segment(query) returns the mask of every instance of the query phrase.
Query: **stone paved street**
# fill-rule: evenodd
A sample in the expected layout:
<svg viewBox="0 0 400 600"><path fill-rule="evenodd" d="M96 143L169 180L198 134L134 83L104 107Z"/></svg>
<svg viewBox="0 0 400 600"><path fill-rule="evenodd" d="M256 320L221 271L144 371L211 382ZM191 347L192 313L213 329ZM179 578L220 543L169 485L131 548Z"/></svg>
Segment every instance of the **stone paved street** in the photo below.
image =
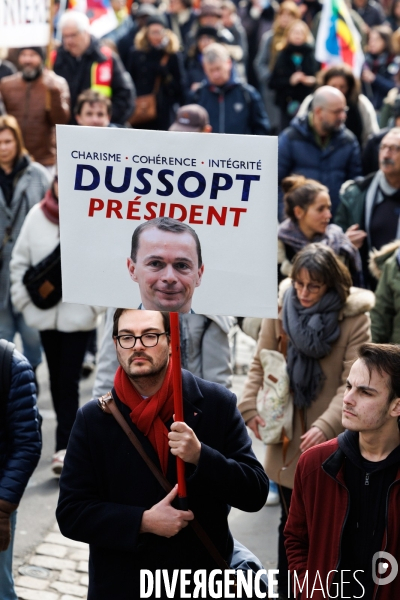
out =
<svg viewBox="0 0 400 600"><path fill-rule="evenodd" d="M17 531L16 555L14 559L14 575L18 598L22 600L74 600L87 597L88 574L88 545L62 537L55 520L54 509L57 495L54 481L48 482L51 478L48 458L37 485L34 480L22 502L19 511ZM245 513L233 508L230 515L230 525L234 536L241 542L249 547L260 559L266 568L275 568L276 562L277 525L279 509L275 506L269 506L254 514ZM22 552L28 546L21 543L18 534L26 534L31 519L36 517L29 509L29 502L33 503L40 490L47 489L47 511L52 507L51 525L40 537L29 552ZM254 342L239 330L236 337L234 357L235 369L233 391L240 397L245 380L245 374L255 346ZM92 378L83 382L82 403L89 401ZM262 444L255 439L254 447L258 457L262 462L264 449ZM40 399L49 393L44 382ZM52 427L46 427L45 434L52 429L54 434L54 422ZM46 376L43 365L41 377L44 381ZM47 417L51 420L51 410L43 409L48 411ZM36 507L36 512L43 505L42 501ZM42 399L39 404L42 410Z"/></svg>

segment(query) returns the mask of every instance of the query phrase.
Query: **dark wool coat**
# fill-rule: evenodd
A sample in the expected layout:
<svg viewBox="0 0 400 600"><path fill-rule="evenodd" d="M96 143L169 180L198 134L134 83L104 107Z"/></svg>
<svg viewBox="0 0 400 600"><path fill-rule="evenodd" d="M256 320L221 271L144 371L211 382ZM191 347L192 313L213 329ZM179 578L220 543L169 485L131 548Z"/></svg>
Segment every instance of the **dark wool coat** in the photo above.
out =
<svg viewBox="0 0 400 600"><path fill-rule="evenodd" d="M91 401L78 411L77 418L71 433L60 484L60 496L56 516L64 536L90 544L88 600L132 600L139 597L139 583L140 569L212 569L217 567L189 526L171 538L139 533L143 512L159 502L166 494L111 414L104 414L95 401ZM268 480L263 468L254 456L244 422L236 406L236 397L220 385L204 381L183 370L183 390L185 421L195 432L202 445L200 461L197 466L186 464L187 488L190 508L224 557L229 560L234 544L226 521L230 505L245 511L258 511L264 505L268 491ZM117 405L140 440L151 459L159 466L159 460L150 442L132 423L129 416L130 409L116 398ZM167 476L172 485L176 483L175 458L170 454Z"/></svg>
<svg viewBox="0 0 400 600"><path fill-rule="evenodd" d="M174 119L174 107L184 104L184 97L187 84L182 54L179 52L169 53L168 63L164 66L160 64L165 55L164 50L151 48L147 51L132 48L130 52L128 71L136 87L137 95L141 96L153 93L157 78L161 78L157 95L157 120L153 123L143 123L143 128L147 129L168 130Z"/></svg>
<svg viewBox="0 0 400 600"><path fill-rule="evenodd" d="M279 53L274 69L273 69L269 83L270 88L276 90L276 105L285 111L290 102L295 101L301 103L309 94L312 88L301 83L297 85L290 85L290 77L296 72L300 71L304 73L308 76L314 76L318 70L318 63L315 59L315 50L310 44L304 44L300 46L290 45ZM292 59L293 54L301 58L301 62L297 67Z"/></svg>

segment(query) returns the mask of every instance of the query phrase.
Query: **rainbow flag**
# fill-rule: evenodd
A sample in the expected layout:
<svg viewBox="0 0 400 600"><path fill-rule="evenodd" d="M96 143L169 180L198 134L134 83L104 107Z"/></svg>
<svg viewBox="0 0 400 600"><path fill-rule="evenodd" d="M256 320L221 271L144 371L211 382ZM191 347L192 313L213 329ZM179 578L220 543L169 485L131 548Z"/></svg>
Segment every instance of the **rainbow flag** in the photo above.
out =
<svg viewBox="0 0 400 600"><path fill-rule="evenodd" d="M359 78L364 62L364 56L361 46L361 37L351 17L347 6L345 0L324 0L316 41L316 50L315 55L317 60L327 66L339 63L345 63L350 65L353 69L355 76Z"/></svg>
<svg viewBox="0 0 400 600"><path fill-rule="evenodd" d="M67 0L67 4L66 8L83 12L85 12L89 18L91 25L91 32L95 37L99 38L107 34L118 26L117 18L109 0Z"/></svg>

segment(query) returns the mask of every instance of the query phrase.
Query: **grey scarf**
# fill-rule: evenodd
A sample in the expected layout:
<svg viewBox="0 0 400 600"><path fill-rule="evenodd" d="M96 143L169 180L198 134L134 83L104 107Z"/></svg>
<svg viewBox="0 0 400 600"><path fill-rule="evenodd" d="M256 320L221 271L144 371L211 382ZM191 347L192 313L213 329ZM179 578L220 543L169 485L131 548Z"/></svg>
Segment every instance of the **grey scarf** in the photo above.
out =
<svg viewBox="0 0 400 600"><path fill-rule="evenodd" d="M329 354L331 350L331 344L338 339L340 332L338 321L338 314L343 305L337 292L331 289L323 296L319 302L308 308L302 307L297 297L296 290L292 287L285 292L283 310L283 328L289 338L287 357L287 365L290 382L294 397L294 404L300 408L309 407L316 398L324 380L324 376L318 360Z"/></svg>

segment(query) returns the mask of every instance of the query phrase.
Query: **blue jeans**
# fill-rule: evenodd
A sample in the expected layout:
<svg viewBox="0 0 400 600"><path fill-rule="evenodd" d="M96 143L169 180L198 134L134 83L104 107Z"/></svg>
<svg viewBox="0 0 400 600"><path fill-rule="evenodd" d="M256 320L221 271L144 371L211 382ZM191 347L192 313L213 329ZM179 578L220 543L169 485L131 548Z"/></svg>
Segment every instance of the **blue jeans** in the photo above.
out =
<svg viewBox="0 0 400 600"><path fill-rule="evenodd" d="M15 312L10 301L6 309L0 309L0 337L12 342L16 334L19 333L22 339L23 347L23 353L34 369L41 363L42 359L41 345L40 336L38 330L28 326L25 322L22 313Z"/></svg>
<svg viewBox="0 0 400 600"><path fill-rule="evenodd" d="M14 511L10 518L11 524L11 539L9 547L4 551L0 552L0 596L1 600L17 600L17 596L14 589L14 582L12 572L12 568L13 546L16 522L16 517L17 511Z"/></svg>

